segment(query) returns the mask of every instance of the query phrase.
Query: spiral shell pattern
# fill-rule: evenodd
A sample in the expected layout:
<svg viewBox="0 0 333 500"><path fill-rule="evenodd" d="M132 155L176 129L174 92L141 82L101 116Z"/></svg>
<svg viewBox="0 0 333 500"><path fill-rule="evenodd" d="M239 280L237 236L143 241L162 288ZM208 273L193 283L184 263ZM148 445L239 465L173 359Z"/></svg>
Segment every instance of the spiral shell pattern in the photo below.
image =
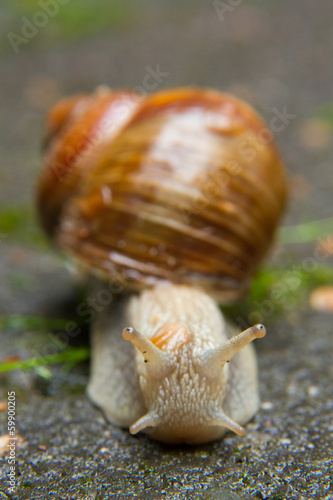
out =
<svg viewBox="0 0 333 500"><path fill-rule="evenodd" d="M205 289L221 302L231 302L243 296L260 261L269 247L285 205L286 193L286 179L285 172L271 134L262 134L268 127L251 107L235 97L215 91L192 88L181 88L162 91L143 98L130 93L104 91L103 101L106 107L100 104L101 97L82 98L74 105L83 109L85 100L89 101L89 110L74 113L69 125L56 126L40 182L39 205L45 227L53 235L59 246L76 259L89 271L107 280L118 280L126 288L139 290L162 281L195 285ZM90 142L84 154L78 155L69 167L61 157L64 140L73 140L73 129L78 136L84 129L100 138ZM62 177L56 181L56 189L51 190L52 180L48 177L55 152L59 155L58 164L64 164ZM117 126L110 119L110 103L118 109ZM111 133L105 128L106 114L109 118ZM98 124L92 125L94 112ZM93 99L100 111L94 111Z"/></svg>

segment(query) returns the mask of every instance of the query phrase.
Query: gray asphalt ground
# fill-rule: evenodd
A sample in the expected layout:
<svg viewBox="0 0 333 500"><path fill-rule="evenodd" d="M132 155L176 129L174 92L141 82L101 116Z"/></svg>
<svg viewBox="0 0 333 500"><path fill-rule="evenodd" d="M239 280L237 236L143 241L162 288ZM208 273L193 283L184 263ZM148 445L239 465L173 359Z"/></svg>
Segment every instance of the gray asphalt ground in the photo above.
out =
<svg viewBox="0 0 333 500"><path fill-rule="evenodd" d="M35 183L40 161L40 141L43 131L43 118L48 107L63 95L92 89L99 83L148 91L147 81L157 89L186 85L208 86L230 92L249 101L269 121L280 113L288 116L276 137L290 177L291 196L284 224L296 224L332 216L332 128L317 118L323 110L331 109L333 72L332 4L326 0L262 1L226 2L135 2L126 22L118 27L69 40L47 41L52 22L39 29L32 39L18 46L17 54L8 37L8 8L3 6L0 75L1 118L0 149L1 164L0 207L3 213L16 207L32 212ZM47 381L40 373L16 371L0 375L0 401L7 401L7 391L15 391L18 441L16 448L16 477L14 493L10 493L6 454L0 460L0 499L192 499L333 499L332 472L332 358L332 314L311 311L306 297L294 307L266 314L267 337L255 343L258 353L262 409L247 426L243 438L228 433L223 440L199 447L170 447L161 445L142 435L134 436L107 423L102 414L87 401L84 390L89 374L89 363L81 363L68 373L59 365L50 368L53 377ZM42 242L34 221L29 219L18 232L1 229L0 312L3 316L18 314L49 318L74 318L79 293L71 281L61 256ZM1 359L11 356L31 357L56 341L57 335L16 320L2 327L0 334ZM281 264L292 270L301 269L310 276L321 264L332 265L332 256L319 263L314 244L277 245L268 265ZM9 28L22 35L22 17L17 13ZM73 344L82 347L90 346L87 330ZM0 414L0 433L7 433L7 414L4 410ZM158 73L154 81L145 77L153 70Z"/></svg>

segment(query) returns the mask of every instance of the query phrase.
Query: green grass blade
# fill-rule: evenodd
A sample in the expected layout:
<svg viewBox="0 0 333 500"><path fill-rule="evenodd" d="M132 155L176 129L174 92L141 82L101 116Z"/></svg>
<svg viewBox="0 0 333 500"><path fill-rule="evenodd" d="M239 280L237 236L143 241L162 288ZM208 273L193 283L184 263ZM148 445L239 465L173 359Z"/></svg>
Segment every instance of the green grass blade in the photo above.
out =
<svg viewBox="0 0 333 500"><path fill-rule="evenodd" d="M333 217L328 218L297 225L295 226L285 226L280 228L278 232L278 241L283 244L300 243L306 243L314 241L329 235L329 234L333 234Z"/></svg>
<svg viewBox="0 0 333 500"><path fill-rule="evenodd" d="M0 372L6 372L16 370L20 370L33 369L37 367L50 364L66 362L77 363L89 359L89 352L90 352L88 348L70 348L72 349L67 349L59 353L45 356L31 358L23 360L16 361L0 364Z"/></svg>

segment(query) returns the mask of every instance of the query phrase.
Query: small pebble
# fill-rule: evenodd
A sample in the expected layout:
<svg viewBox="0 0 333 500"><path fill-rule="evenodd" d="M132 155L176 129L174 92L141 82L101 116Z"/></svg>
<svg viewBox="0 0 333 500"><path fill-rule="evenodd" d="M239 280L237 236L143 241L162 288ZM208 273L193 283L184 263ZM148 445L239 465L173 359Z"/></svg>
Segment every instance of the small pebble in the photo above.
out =
<svg viewBox="0 0 333 500"><path fill-rule="evenodd" d="M0 412L2 412L6 411L8 406L7 403L7 402L0 401Z"/></svg>
<svg viewBox="0 0 333 500"><path fill-rule="evenodd" d="M9 451L9 449L7 445L9 444L11 437L9 434L4 435L0 436L0 456L3 455Z"/></svg>
<svg viewBox="0 0 333 500"><path fill-rule="evenodd" d="M287 445L291 444L291 440L288 438L283 438L279 440L278 444Z"/></svg>
<svg viewBox="0 0 333 500"><path fill-rule="evenodd" d="M99 451L99 452L104 454L106 453L110 453L110 450L106 447L102 447Z"/></svg>
<svg viewBox="0 0 333 500"><path fill-rule="evenodd" d="M15 448L20 447L21 447L24 442L24 438L21 436L17 434L14 436L8 435L10 434L7 434L0 436L0 456L6 454L10 452L10 448L8 445L15 442Z"/></svg>
<svg viewBox="0 0 333 500"><path fill-rule="evenodd" d="M319 392L319 388L316 386L309 386L307 389L308 396L311 397L315 397L317 396Z"/></svg>
<svg viewBox="0 0 333 500"><path fill-rule="evenodd" d="M207 458L209 457L209 453L205 451L197 451L193 454L196 456L202 458Z"/></svg>
<svg viewBox="0 0 333 500"><path fill-rule="evenodd" d="M261 409L266 410L271 410L273 407L273 403L269 401L266 401L261 403Z"/></svg>
<svg viewBox="0 0 333 500"><path fill-rule="evenodd" d="M313 290L310 296L309 302L311 307L316 310L319 311L329 312L333 313L333 286L322 286Z"/></svg>

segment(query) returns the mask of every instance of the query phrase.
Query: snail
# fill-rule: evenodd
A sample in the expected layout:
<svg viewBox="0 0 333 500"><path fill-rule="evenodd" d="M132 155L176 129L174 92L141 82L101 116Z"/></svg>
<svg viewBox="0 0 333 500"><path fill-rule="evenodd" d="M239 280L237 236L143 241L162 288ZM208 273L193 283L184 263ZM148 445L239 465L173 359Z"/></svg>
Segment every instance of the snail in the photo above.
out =
<svg viewBox="0 0 333 500"><path fill-rule="evenodd" d="M268 250L285 205L286 193L286 174L271 136L267 139L265 124L251 107L237 98L211 89L183 88L159 91L143 98L133 92L99 87L92 95L84 94L62 100L52 108L47 117L46 152L38 184L37 204L42 225L50 237L79 267L82 272L94 277L101 298L92 329L92 363L87 395L104 413L111 423L128 428L133 435L141 431L162 442L198 444L218 439L229 429L240 435L245 432L243 426L257 412L259 404L256 359L251 340L265 336L264 325L255 325L240 333L223 316L219 306L243 298L260 261ZM112 301L104 299L112 292Z"/></svg>

